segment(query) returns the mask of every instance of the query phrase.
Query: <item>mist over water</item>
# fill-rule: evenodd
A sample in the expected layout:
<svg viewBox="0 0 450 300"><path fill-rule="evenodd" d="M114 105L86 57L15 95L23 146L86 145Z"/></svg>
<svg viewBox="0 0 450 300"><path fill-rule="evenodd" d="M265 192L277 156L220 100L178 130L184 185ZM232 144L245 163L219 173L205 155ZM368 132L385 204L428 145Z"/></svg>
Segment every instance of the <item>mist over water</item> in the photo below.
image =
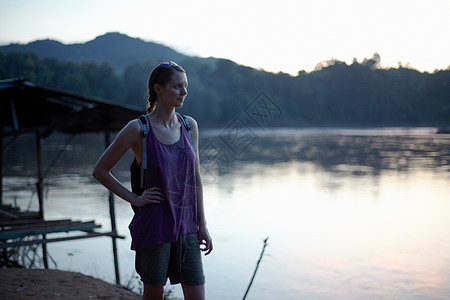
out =
<svg viewBox="0 0 450 300"><path fill-rule="evenodd" d="M208 225L214 241L215 251L204 259L208 297L212 299L240 299L244 293L256 264L265 238L270 242L247 299L445 299L450 293L450 135L437 135L434 128L388 128L383 129L268 129L256 132L257 138L240 154L233 153L214 131L202 132L201 146L214 145L228 156L227 164L218 161L221 168L212 168L212 160L203 151L201 157ZM69 218L87 220L95 219L106 230L110 227L107 191L90 177L91 170L104 148L102 135L78 136L48 173L45 206L46 219ZM60 269L80 272L114 282L114 275L110 238L84 240L49 244L49 252ZM12 143L4 153L4 203L17 203L23 208L36 208L34 154L26 136ZM120 234L127 237L119 242L121 281L139 291L139 285L134 276L134 253L129 249L130 241L127 226L133 214L129 204L116 198L117 221ZM56 136L43 141L46 154L44 165L52 162L66 136ZM129 187L129 154L114 169L114 174ZM181 296L181 287L174 287L175 295Z"/></svg>

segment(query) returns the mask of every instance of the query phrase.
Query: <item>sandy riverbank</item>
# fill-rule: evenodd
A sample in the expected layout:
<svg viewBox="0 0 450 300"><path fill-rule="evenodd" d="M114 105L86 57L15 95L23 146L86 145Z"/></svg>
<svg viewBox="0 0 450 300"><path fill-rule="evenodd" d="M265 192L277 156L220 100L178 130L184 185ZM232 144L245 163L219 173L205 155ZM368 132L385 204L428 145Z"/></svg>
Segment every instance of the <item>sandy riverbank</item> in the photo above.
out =
<svg viewBox="0 0 450 300"><path fill-rule="evenodd" d="M19 268L2 268L0 271L0 299L62 299L66 300L73 299L114 299L133 300L142 299L138 295L121 287L110 284L98 279L78 273L56 270L33 269Z"/></svg>

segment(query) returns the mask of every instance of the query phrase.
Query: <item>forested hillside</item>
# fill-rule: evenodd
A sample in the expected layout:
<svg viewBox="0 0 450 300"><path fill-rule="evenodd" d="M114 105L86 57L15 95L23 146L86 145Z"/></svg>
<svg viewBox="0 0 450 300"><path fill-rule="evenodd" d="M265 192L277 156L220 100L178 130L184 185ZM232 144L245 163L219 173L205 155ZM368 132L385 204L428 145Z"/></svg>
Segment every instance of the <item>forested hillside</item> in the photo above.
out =
<svg viewBox="0 0 450 300"><path fill-rule="evenodd" d="M361 62L355 61L351 64L335 60L323 62L317 65L316 70L309 73L301 71L295 76L282 73L275 74L242 66L228 60L221 59L190 57L171 52L164 56L164 52L153 55L135 57L116 53L110 47L106 50L101 63L101 49L95 54L96 60L87 56L85 60L75 57L71 60L25 51L16 45L14 49L2 47L0 51L0 79L24 77L38 84L144 107L146 96L146 82L151 69L162 60L171 59L176 61L186 69L189 81L189 94L183 112L194 116L205 127L219 127L225 125L242 111L246 104L252 101L259 92L264 91L283 111L283 116L270 124L274 126L450 126L450 69L436 71L432 73L423 73L416 70L404 67L385 69L379 68L381 57L377 54ZM135 53L143 53L126 44L128 40L119 35L123 44L115 42L117 46L117 51L126 52L128 48ZM141 42L131 39L133 43L148 46L145 42Z"/></svg>
<svg viewBox="0 0 450 300"><path fill-rule="evenodd" d="M164 60L168 57L175 61L184 60L187 56L179 53L168 47L152 42L146 42L138 38L133 38L116 32L112 32L99 36L93 40L82 44L72 44L66 45L54 40L38 40L25 45L21 44L12 44L0 47L0 49L6 52L16 51L25 52L35 52L39 57L46 58L55 58L59 60L66 61L80 62L87 61L99 63L108 62L117 70L121 71L131 63L138 62L143 62L151 58L157 61Z"/></svg>

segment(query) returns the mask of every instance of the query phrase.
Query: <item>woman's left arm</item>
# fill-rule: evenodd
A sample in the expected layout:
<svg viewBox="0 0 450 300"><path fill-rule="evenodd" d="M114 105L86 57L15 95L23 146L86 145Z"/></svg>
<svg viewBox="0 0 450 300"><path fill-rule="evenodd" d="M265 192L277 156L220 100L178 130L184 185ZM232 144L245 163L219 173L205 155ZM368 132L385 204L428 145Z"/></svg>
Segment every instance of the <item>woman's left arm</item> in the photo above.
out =
<svg viewBox="0 0 450 300"><path fill-rule="evenodd" d="M205 255L208 255L213 250L213 246L212 239L208 231L205 213L203 195L203 190L201 176L200 172L199 147L199 134L198 125L196 121L192 117L188 117L192 126L192 132L193 138L197 148L196 155L196 164L195 173L196 179L197 201L197 208L199 233L199 241L200 245L203 245L200 250L205 251Z"/></svg>

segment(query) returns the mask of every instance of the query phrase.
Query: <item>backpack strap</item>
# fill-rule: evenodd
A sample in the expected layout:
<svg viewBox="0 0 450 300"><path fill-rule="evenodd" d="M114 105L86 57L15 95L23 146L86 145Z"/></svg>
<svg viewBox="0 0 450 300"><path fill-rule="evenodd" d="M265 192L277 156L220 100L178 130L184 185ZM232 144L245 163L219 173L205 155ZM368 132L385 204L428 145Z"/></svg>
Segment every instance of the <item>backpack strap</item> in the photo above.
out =
<svg viewBox="0 0 450 300"><path fill-rule="evenodd" d="M141 166L140 187L143 188L144 186L144 174L145 174L144 170L148 168L147 153L147 139L149 128L149 123L148 116L146 115L142 115L144 116L141 116L137 119L139 122L141 126L141 131L143 136L142 145L142 155Z"/></svg>
<svg viewBox="0 0 450 300"><path fill-rule="evenodd" d="M188 132L190 137L191 143L195 153L197 150L193 137L192 132L192 127L188 118L184 115L177 113L181 117L183 124Z"/></svg>

